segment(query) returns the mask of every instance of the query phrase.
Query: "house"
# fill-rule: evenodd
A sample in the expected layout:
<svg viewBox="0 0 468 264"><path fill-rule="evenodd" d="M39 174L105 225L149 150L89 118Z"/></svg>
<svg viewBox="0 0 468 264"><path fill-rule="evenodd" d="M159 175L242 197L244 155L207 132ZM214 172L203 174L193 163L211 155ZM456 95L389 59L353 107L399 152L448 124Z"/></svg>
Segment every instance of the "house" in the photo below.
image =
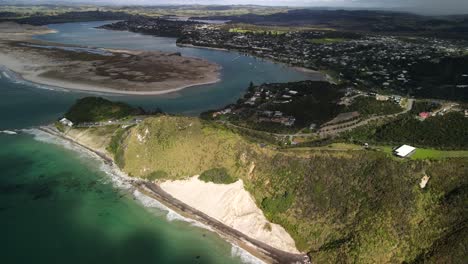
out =
<svg viewBox="0 0 468 264"><path fill-rule="evenodd" d="M288 92L293 95L297 95L299 93L297 91L291 90Z"/></svg>
<svg viewBox="0 0 468 264"><path fill-rule="evenodd" d="M389 100L389 96L384 95L376 94L375 98L377 99L375 100L382 101L387 101Z"/></svg>
<svg viewBox="0 0 468 264"><path fill-rule="evenodd" d="M274 113L274 117L282 117L283 115L284 114L280 111L275 111Z"/></svg>
<svg viewBox="0 0 468 264"><path fill-rule="evenodd" d="M403 145L395 149L394 150L393 152L396 156L401 157L403 158L408 157L414 153L416 149L417 148L407 145Z"/></svg>
<svg viewBox="0 0 468 264"><path fill-rule="evenodd" d="M67 126L71 127L73 126L73 122L67 119L67 118L63 118L59 120L60 123Z"/></svg>

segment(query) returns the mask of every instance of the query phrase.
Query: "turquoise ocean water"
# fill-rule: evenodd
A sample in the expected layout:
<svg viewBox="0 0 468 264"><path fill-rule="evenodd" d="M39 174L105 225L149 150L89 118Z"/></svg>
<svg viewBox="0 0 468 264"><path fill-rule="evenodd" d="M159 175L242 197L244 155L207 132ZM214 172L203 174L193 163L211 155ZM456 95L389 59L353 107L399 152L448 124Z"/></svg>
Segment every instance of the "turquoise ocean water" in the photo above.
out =
<svg viewBox="0 0 468 264"><path fill-rule="evenodd" d="M111 170L91 155L31 128L52 122L61 116L74 101L89 94L40 87L27 83L11 81L7 74L0 73L0 130L15 130L20 134L14 135L0 133L0 235L1 263L237 263L248 262L247 256L212 232L193 223L183 221L173 213L169 213L153 201L134 195L131 190L115 181ZM255 83L292 81L320 77L308 75L280 65L231 52L176 47L175 39L154 37L126 32L99 30L93 28L105 22L50 24L58 33L40 36L36 38L50 41L96 47L175 51L179 51L184 55L206 58L223 66L222 81L216 84L190 88L176 93L160 96L132 96L100 95L111 99L123 101L149 109L160 107L167 112L192 115L233 102L241 95L251 80Z"/></svg>

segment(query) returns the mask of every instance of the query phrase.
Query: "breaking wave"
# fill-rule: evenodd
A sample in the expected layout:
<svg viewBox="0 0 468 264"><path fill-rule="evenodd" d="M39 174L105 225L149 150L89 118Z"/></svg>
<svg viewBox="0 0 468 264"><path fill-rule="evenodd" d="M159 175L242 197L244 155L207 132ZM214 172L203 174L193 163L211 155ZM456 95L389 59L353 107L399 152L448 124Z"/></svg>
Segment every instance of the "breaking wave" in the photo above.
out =
<svg viewBox="0 0 468 264"><path fill-rule="evenodd" d="M1 130L0 133L4 134L13 135L17 135L18 133L14 131L8 130Z"/></svg>
<svg viewBox="0 0 468 264"><path fill-rule="evenodd" d="M262 264L266 263L264 262L252 255L250 253L235 245L232 245L231 252L231 256L234 257L239 257L242 262L242 263L251 264Z"/></svg>

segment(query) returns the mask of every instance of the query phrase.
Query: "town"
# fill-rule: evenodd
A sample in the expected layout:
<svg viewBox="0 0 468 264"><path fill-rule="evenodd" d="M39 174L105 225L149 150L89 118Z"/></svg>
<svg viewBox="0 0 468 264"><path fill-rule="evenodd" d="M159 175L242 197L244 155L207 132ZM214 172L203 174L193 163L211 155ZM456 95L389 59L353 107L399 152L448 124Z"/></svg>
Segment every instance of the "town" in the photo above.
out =
<svg viewBox="0 0 468 264"><path fill-rule="evenodd" d="M465 91L468 86L468 60L465 56L468 52L468 43L464 40L441 39L425 37L393 36L393 35L320 30L301 27L295 28L245 25L218 23L209 24L194 20L178 20L137 16L130 19L101 27L106 29L125 30L161 36L177 37L177 45L217 48L232 50L290 65L325 72L330 80L335 83L343 83L362 90L409 96L467 101L468 96ZM446 67L454 70L444 71Z"/></svg>
<svg viewBox="0 0 468 264"><path fill-rule="evenodd" d="M456 96L449 96L454 99L461 95L466 100L466 94L463 89L468 87L468 61L456 62L458 67L451 75L443 80L429 80L423 71L433 64L444 63L448 68L456 56L464 56L468 51L468 45L463 41L444 40L429 38L411 38L381 35L375 35L330 31L308 31L284 32L237 30L221 25L198 25L187 31L177 42L182 45L188 44L197 46L223 48L238 51L291 65L328 72L331 80L337 83L345 82L357 88L375 91L383 91L405 95L428 96L443 98L444 95L437 92L437 87L443 85L448 89L456 90Z"/></svg>

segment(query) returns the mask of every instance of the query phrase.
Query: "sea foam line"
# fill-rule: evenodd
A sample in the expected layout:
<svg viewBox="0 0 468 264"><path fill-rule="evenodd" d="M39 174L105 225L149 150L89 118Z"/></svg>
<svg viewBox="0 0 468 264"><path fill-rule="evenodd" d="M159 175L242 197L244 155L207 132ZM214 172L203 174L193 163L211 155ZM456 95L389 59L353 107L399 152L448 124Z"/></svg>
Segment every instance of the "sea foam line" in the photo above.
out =
<svg viewBox="0 0 468 264"><path fill-rule="evenodd" d="M19 84L25 85L45 90L58 91L65 92L69 92L69 90L63 88L47 85L35 83L24 79L23 77L6 67L7 66L0 65L0 71L3 75L5 78L14 83Z"/></svg>
<svg viewBox="0 0 468 264"><path fill-rule="evenodd" d="M124 95L103 92L97 91L93 91L77 90L64 88L56 86L41 84L26 80L21 76L8 68L2 65L0 65L0 71L7 80L14 83L23 85L44 90L54 91L67 93L72 92L81 93L85 93L104 96L112 95L113 96L122 96Z"/></svg>
<svg viewBox="0 0 468 264"><path fill-rule="evenodd" d="M183 216L153 198L146 195L134 188L130 181L134 180L115 166L106 164L102 159L93 152L69 141L38 129L33 128L31 129L21 129L22 132L33 135L35 140L64 147L77 153L83 158L94 158L100 165L100 170L104 172L109 178L113 184L114 187L125 190L130 190L133 188L132 196L136 198L141 205L146 208L154 208L166 213L166 217L167 221L180 221L188 223L192 226L209 230L216 233L212 228L195 220ZM247 264L262 264L266 263L257 258L245 250L227 241L227 242L231 244L231 257L235 258L236 257L240 258L241 262Z"/></svg>
<svg viewBox="0 0 468 264"><path fill-rule="evenodd" d="M18 133L14 131L10 130L1 130L0 133L4 134L13 135L17 135Z"/></svg>

